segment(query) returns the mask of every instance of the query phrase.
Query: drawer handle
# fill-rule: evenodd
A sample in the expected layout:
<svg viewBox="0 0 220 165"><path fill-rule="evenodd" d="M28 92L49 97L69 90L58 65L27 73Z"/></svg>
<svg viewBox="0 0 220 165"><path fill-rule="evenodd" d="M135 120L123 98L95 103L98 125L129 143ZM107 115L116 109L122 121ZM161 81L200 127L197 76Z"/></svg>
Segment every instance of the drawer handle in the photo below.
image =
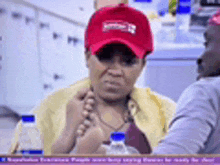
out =
<svg viewBox="0 0 220 165"><path fill-rule="evenodd" d="M51 88L49 89L53 89L53 88L51 84L44 84L43 88L46 89L44 90Z"/></svg>

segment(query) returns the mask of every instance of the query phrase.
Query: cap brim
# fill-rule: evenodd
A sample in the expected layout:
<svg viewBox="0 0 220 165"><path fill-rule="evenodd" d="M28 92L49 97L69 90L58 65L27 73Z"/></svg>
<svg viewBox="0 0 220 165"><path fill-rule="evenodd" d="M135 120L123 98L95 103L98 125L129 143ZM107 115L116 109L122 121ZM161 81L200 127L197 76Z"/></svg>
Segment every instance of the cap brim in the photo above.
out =
<svg viewBox="0 0 220 165"><path fill-rule="evenodd" d="M125 40L120 38L115 38L113 39L109 39L95 44L91 45L91 53L94 55L95 54L102 48L106 45L108 44L119 43L123 44L127 46L134 52L137 57L138 58L143 59L145 55L146 51L145 53L145 50Z"/></svg>

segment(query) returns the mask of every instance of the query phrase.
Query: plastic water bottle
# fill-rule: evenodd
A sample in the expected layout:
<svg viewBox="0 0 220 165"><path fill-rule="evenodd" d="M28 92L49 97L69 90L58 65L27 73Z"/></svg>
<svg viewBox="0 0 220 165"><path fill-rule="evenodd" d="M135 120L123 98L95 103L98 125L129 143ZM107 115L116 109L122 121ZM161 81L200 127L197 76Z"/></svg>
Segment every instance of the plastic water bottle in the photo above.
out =
<svg viewBox="0 0 220 165"><path fill-rule="evenodd" d="M179 0L179 3L177 9L177 25L176 23L177 28L184 30L188 30L189 28L191 13L191 0Z"/></svg>
<svg viewBox="0 0 220 165"><path fill-rule="evenodd" d="M164 16L165 14L169 12L169 1L167 0L159 0L157 4L157 9L158 13L160 16Z"/></svg>
<svg viewBox="0 0 220 165"><path fill-rule="evenodd" d="M191 13L191 0L179 0L179 3L177 8L176 21L176 42L179 43L189 42L189 38L190 38L188 33L190 21Z"/></svg>
<svg viewBox="0 0 220 165"><path fill-rule="evenodd" d="M106 155L126 155L135 154L139 154L139 153L135 148L128 146L125 145L125 133L123 132L113 132L111 135L111 143L109 147L107 148Z"/></svg>
<svg viewBox="0 0 220 165"><path fill-rule="evenodd" d="M23 115L22 118L22 130L19 137L19 145L20 150L17 152L25 156L37 156L37 155L41 156L44 154L43 149L43 142L41 138L40 132L37 127L36 124L36 119L34 115Z"/></svg>

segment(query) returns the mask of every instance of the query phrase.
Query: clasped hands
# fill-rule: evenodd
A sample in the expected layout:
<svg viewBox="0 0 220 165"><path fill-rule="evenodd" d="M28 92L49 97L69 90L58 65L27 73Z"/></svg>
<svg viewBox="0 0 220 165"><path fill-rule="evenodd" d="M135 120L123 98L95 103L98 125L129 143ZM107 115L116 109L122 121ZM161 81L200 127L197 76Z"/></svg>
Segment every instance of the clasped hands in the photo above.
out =
<svg viewBox="0 0 220 165"><path fill-rule="evenodd" d="M78 92L74 97L68 104L66 110L66 130L71 129L74 127L69 126L71 125L75 125L74 128L74 138L75 140L76 154L93 154L97 153L104 154L104 148L101 147L105 137L102 129L100 126L100 122L99 118L95 112L94 114L95 98L94 93L89 89L85 88Z"/></svg>

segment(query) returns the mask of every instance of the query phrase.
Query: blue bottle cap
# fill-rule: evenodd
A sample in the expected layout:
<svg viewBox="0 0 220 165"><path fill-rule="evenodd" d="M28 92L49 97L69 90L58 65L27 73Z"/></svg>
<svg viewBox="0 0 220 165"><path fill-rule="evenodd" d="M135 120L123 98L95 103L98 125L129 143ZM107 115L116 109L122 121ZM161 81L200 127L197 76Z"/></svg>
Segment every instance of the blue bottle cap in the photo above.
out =
<svg viewBox="0 0 220 165"><path fill-rule="evenodd" d="M22 115L22 122L26 122L31 123L35 122L35 116L33 115Z"/></svg>
<svg viewBox="0 0 220 165"><path fill-rule="evenodd" d="M177 14L190 14L191 12L191 0L179 0L179 3L177 7Z"/></svg>
<svg viewBox="0 0 220 165"><path fill-rule="evenodd" d="M125 139L125 133L123 132L115 132L111 133L111 140L114 141L124 141Z"/></svg>
<svg viewBox="0 0 220 165"><path fill-rule="evenodd" d="M3 157L0 157L0 162L7 162L7 158Z"/></svg>
<svg viewBox="0 0 220 165"><path fill-rule="evenodd" d="M157 13L161 16L163 16L167 13L163 10L162 10Z"/></svg>

